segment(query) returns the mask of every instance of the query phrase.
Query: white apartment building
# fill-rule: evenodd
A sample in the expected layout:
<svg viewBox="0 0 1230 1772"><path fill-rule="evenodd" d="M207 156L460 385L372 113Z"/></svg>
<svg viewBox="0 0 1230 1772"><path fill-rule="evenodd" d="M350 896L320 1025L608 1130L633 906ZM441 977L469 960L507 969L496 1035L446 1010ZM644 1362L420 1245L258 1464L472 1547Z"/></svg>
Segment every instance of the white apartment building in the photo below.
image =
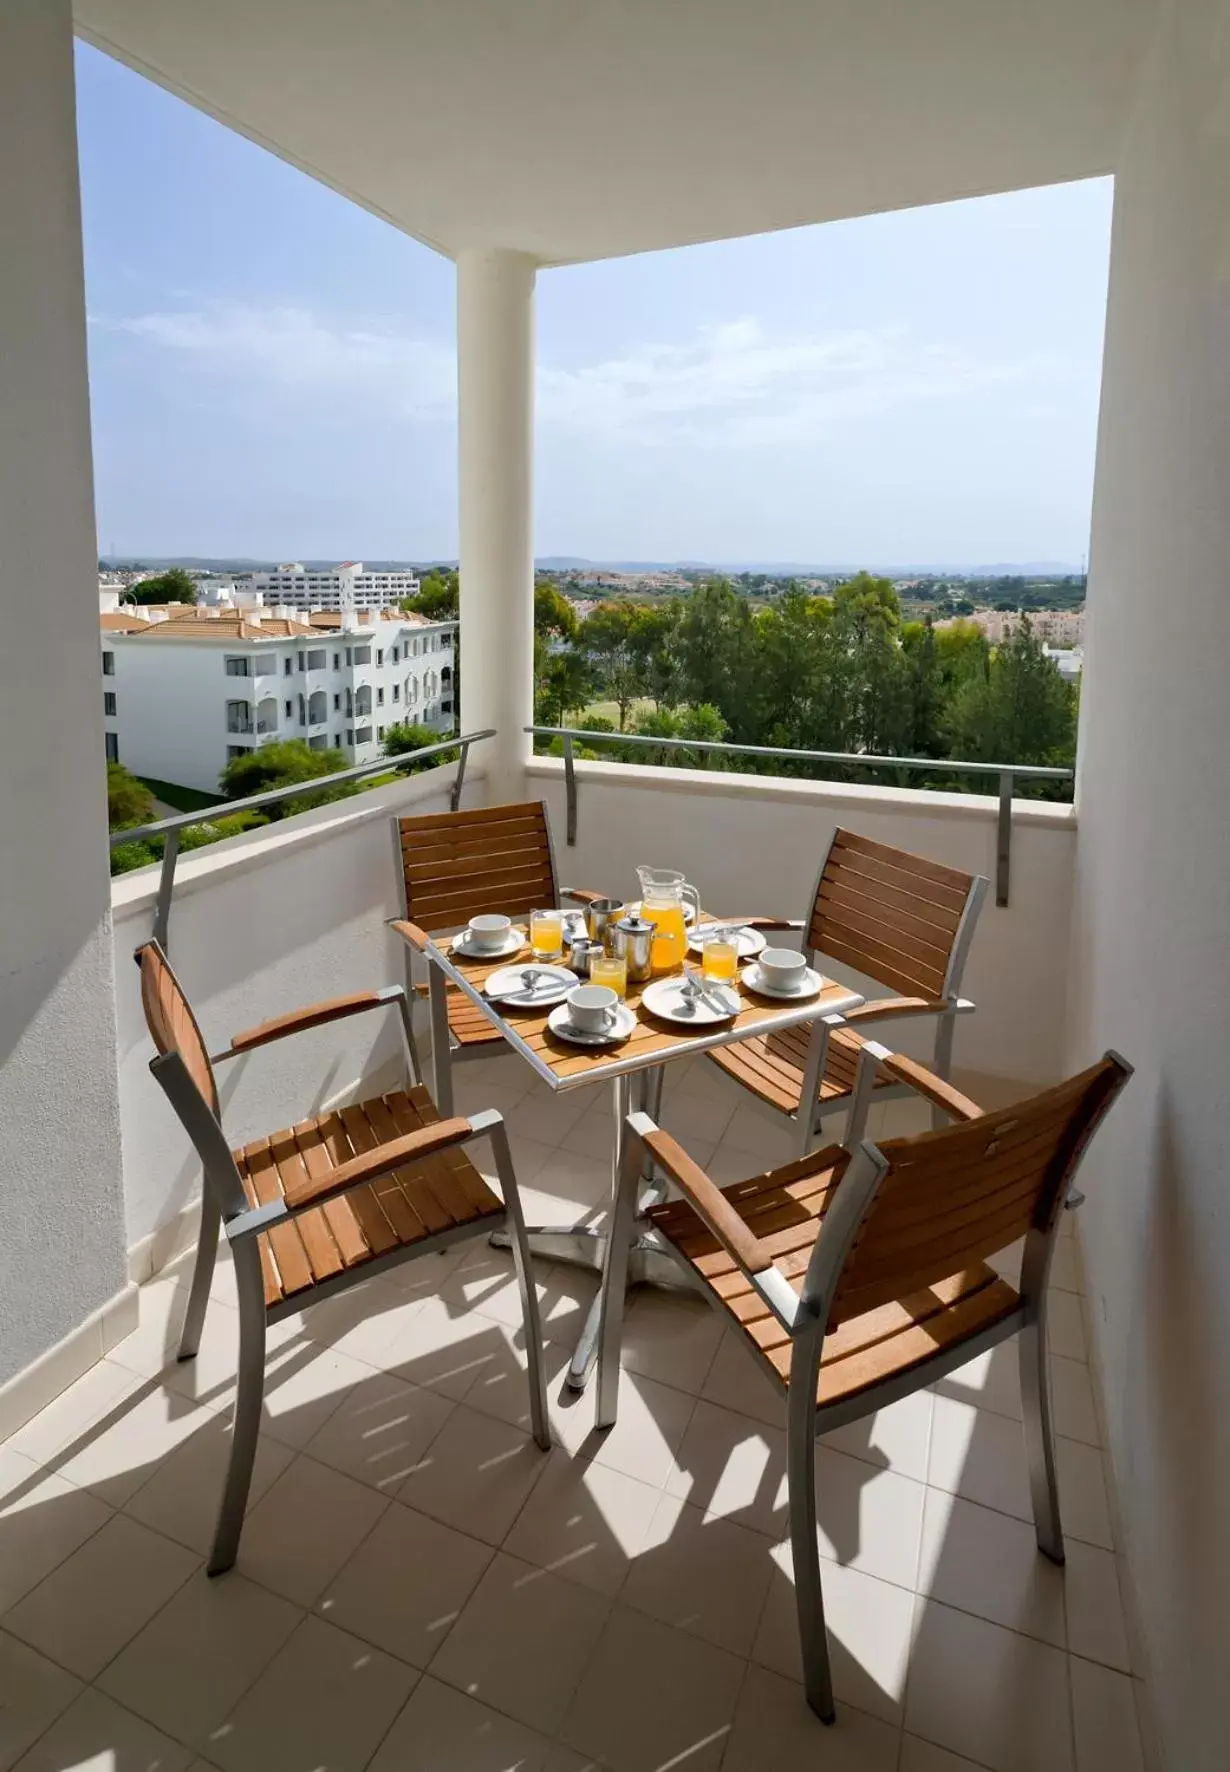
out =
<svg viewBox="0 0 1230 1772"><path fill-rule="evenodd" d="M212 793L228 760L275 739L302 738L314 749L340 748L353 764L379 759L388 727L404 721L422 724L446 735L454 729L455 621L432 622L395 613L314 611L302 617L290 609L173 607L100 612L105 739L107 759L120 761L137 774Z"/></svg>
<svg viewBox="0 0 1230 1772"><path fill-rule="evenodd" d="M273 571L260 571L238 577L235 584L238 593L258 594L263 602L272 605L280 604L303 610L314 609L338 610L346 608L382 609L419 592L420 580L411 572L367 571L363 562L345 562L333 569L311 570L300 562L283 564Z"/></svg>

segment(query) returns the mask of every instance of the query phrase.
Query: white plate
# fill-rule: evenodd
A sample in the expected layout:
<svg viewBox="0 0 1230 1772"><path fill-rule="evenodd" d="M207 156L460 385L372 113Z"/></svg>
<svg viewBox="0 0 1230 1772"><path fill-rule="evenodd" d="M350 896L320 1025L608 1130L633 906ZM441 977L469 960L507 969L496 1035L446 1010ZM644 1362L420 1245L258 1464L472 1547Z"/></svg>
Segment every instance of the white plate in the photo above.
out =
<svg viewBox="0 0 1230 1772"><path fill-rule="evenodd" d="M642 901L633 901L625 906L625 915L640 917L642 910ZM690 903L684 903L683 910L685 925L691 925L695 919L695 911Z"/></svg>
<svg viewBox="0 0 1230 1772"><path fill-rule="evenodd" d="M733 935L738 959L743 960L753 958L761 953L767 945L766 938L758 931L741 925ZM714 930L721 931L724 939L731 939L730 926L719 925L704 925L693 928L689 936L689 948L695 952L702 952L707 941L713 938Z"/></svg>
<svg viewBox="0 0 1230 1772"><path fill-rule="evenodd" d="M473 943L468 931L463 931L453 937L450 945L451 951L466 959L481 960L499 960L517 952L526 944L525 930L514 927L497 947L482 947Z"/></svg>
<svg viewBox="0 0 1230 1772"><path fill-rule="evenodd" d="M570 1020L571 1010L565 1001L553 1009L548 1019L548 1026L555 1035L568 1043L580 1046L604 1046L617 1043L629 1037L636 1027L636 1016L631 1008L622 1003L617 1006L613 1026L600 1032L575 1027Z"/></svg>
<svg viewBox="0 0 1230 1772"><path fill-rule="evenodd" d="M485 992L492 1000L519 1008L546 1008L561 1001L579 981L575 973L561 965L537 963L527 959L527 964L503 967L489 975L484 985ZM521 976L525 970L531 970L537 975L532 988L528 987Z"/></svg>
<svg viewBox="0 0 1230 1772"><path fill-rule="evenodd" d="M745 968L741 976L744 984L759 995L783 1001L805 1000L816 996L823 989L824 981L820 974L810 968L806 968L797 987L786 990L775 984L771 985L764 979L759 965L754 962Z"/></svg>
<svg viewBox="0 0 1230 1772"><path fill-rule="evenodd" d="M733 1007L726 1013L719 1012L699 996L686 1005L681 993L684 980L680 975L655 980L642 993L641 1001L645 1008L661 1018L681 1026L705 1027L731 1021L736 1017L742 1007L733 988L718 986L719 992L724 989L731 992Z"/></svg>

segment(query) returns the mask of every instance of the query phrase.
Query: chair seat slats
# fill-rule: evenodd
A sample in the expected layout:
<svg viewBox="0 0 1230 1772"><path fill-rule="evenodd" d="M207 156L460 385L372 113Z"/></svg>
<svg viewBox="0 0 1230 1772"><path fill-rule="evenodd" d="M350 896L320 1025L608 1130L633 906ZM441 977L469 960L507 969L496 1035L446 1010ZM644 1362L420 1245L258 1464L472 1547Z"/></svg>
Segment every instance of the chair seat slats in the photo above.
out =
<svg viewBox="0 0 1230 1772"><path fill-rule="evenodd" d="M503 1212L502 1202L459 1147L408 1166L300 1215L292 1224L275 1227L260 1238L267 1307L311 1289L317 1283L426 1236ZM268 1203L284 1195L286 1183L306 1173L318 1181L353 1156L440 1119L427 1090L419 1086L321 1115L233 1152L246 1190L255 1203Z"/></svg>
<svg viewBox="0 0 1230 1772"><path fill-rule="evenodd" d="M709 1060L770 1105L786 1113L796 1113L801 1100L809 1030L792 1029L765 1037L757 1037L714 1050L709 1055ZM839 1029L831 1033L819 1095L821 1101L834 1101L853 1092L861 1037L850 1030ZM892 1079L877 1076L876 1088L888 1087Z"/></svg>
<svg viewBox="0 0 1230 1772"><path fill-rule="evenodd" d="M841 1401L925 1362L939 1350L1011 1315L1021 1305L1018 1293L977 1260L967 1267L955 1267L951 1277L900 1297L875 1301L875 1306L834 1326L825 1341L817 1398L819 1404ZM754 1233L765 1240L779 1268L798 1290L821 1220L845 1162L841 1154L830 1150L724 1191ZM673 1201L649 1210L653 1224L690 1262L784 1386L789 1378L792 1341L754 1286L686 1201Z"/></svg>

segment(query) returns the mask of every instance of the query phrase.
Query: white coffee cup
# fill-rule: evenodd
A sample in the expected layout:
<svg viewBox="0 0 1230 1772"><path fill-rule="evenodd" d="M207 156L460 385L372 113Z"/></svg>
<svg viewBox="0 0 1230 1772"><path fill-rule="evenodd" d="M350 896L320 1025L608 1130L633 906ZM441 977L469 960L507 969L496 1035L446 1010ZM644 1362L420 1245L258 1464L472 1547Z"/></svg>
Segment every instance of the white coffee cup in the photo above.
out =
<svg viewBox="0 0 1230 1772"><path fill-rule="evenodd" d="M797 989L802 985L807 967L806 956L796 950L767 948L759 955L758 962L763 979L771 988L787 991Z"/></svg>
<svg viewBox="0 0 1230 1772"><path fill-rule="evenodd" d="M471 944L476 948L491 951L503 948L512 926L510 917L504 915L486 914L471 918L467 927Z"/></svg>
<svg viewBox="0 0 1230 1772"><path fill-rule="evenodd" d="M605 986L579 985L568 992L566 1000L569 1007L570 1020L579 1030L596 1033L607 1031L613 1024L618 1001L615 991Z"/></svg>

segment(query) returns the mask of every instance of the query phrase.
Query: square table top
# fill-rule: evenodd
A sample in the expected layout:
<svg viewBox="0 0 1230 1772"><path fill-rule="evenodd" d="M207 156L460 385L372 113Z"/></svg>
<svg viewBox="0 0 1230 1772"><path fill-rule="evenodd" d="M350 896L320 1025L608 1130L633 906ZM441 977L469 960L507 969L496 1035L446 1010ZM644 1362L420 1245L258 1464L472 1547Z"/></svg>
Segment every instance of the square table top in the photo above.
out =
<svg viewBox="0 0 1230 1772"><path fill-rule="evenodd" d="M639 1006L644 986L629 983L624 1001L637 1013L637 1028L620 1044L587 1050L558 1039L546 1026L553 1004L546 1009L521 1009L492 1002L481 988L490 973L523 960L533 964L527 943L521 951L492 960L471 959L451 951L451 937L432 937L433 954L446 978L480 1006L514 1049L518 1050L553 1089L562 1090L643 1070L652 1066L759 1035L766 1035L827 1016L840 1016L866 1001L858 992L826 978L819 994L794 1004L758 995L740 981L738 989L745 1006L734 1020L691 1031L662 1020Z"/></svg>

